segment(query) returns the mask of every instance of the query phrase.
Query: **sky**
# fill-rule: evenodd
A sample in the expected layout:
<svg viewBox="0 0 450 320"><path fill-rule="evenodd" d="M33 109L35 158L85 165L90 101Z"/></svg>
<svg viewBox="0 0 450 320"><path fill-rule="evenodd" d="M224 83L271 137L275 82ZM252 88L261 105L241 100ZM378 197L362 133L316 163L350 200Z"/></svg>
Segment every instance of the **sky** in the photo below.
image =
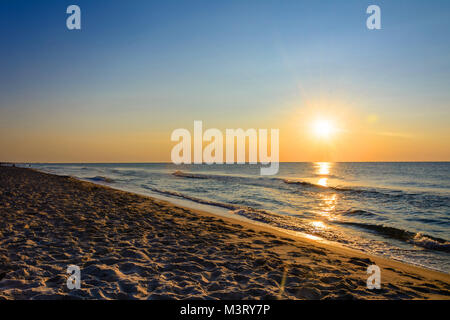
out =
<svg viewBox="0 0 450 320"><path fill-rule="evenodd" d="M174 129L183 128L193 131L193 120L202 120L204 128L280 129L280 161L450 161L450 1L380 0L362 1L300 1L234 0L218 1L121 1L103 0L39 1L1 0L0 8L0 161L35 162L169 162L171 150L175 144L169 138ZM370 30L366 28L367 8L372 3L381 8L381 30ZM66 7L76 3L81 9L81 30L68 30ZM316 125L320 121L329 123L329 135L317 134Z"/></svg>

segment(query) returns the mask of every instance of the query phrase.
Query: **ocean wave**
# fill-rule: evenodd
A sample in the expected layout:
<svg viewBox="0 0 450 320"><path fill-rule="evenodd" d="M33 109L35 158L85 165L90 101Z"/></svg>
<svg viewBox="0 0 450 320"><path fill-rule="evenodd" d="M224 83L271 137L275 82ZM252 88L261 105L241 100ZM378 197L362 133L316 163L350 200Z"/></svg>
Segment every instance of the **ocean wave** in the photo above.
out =
<svg viewBox="0 0 450 320"><path fill-rule="evenodd" d="M171 174L178 177L179 177L195 179L207 179L211 176L210 175L194 174L190 173L186 173L178 170Z"/></svg>
<svg viewBox="0 0 450 320"><path fill-rule="evenodd" d="M323 189L331 189L331 187L321 185L308 182L299 180L296 180L282 179L283 182L290 185L296 185L308 187L313 187Z"/></svg>
<svg viewBox="0 0 450 320"><path fill-rule="evenodd" d="M450 242L444 239L442 239L423 234L422 232L417 233L393 227L382 225L365 223L353 222L348 222L340 221L339 224L348 225L366 229L374 232L383 236L411 243L428 249L442 251L446 252L450 252Z"/></svg>
<svg viewBox="0 0 450 320"><path fill-rule="evenodd" d="M141 186L146 189L163 195L172 196L192 201L198 203L208 205L225 208L226 209L232 210L236 210L239 206L224 203L207 200L202 199L190 196L179 192L173 191L163 190L151 187L144 185Z"/></svg>
<svg viewBox="0 0 450 320"><path fill-rule="evenodd" d="M368 217L377 216L376 214L371 212L359 209L355 209L351 210L348 210L342 213L341 214L341 215L348 216L363 216Z"/></svg>
<svg viewBox="0 0 450 320"><path fill-rule="evenodd" d="M333 192L356 197L361 201L361 197L373 199L389 205L393 202L399 202L414 206L420 210L428 210L431 208L446 208L450 206L450 197L443 195L422 193L418 194L401 190L352 186L325 186L298 179L289 179L277 177L244 176L196 173L176 171L172 175L182 178L191 179L200 179L204 180L209 179L220 181L223 183L233 183L239 185L246 185L270 188L279 191L292 193L296 194L300 191L305 190L309 192Z"/></svg>
<svg viewBox="0 0 450 320"><path fill-rule="evenodd" d="M280 183L277 184L278 178L270 178L258 176L245 176L231 175L213 174L195 173L185 172L177 170L178 171L173 172L172 175L180 178L195 179L199 179L203 180L208 179L215 180L228 183L234 183L244 185L261 186L265 187L280 188Z"/></svg>
<svg viewBox="0 0 450 320"><path fill-rule="evenodd" d="M407 192L401 190L377 188L372 188L356 186L326 186L298 179L290 179L275 177L263 177L210 174L185 172L177 170L171 174L179 178L195 179L210 179L225 182L232 182L237 184L259 186L268 187L288 192L297 192L294 187L305 188L312 191L316 190L320 192L327 191L350 194L357 196L366 196L379 199L385 202L389 202L393 200L398 201L406 201L417 207L424 208L450 206L450 197L441 195L421 193L421 194Z"/></svg>
<svg viewBox="0 0 450 320"><path fill-rule="evenodd" d="M282 179L282 180L285 184L292 185L297 185L302 187L306 187L317 188L323 190L330 190L340 192L365 193L380 194L385 194L381 192L380 191L356 187L352 187L330 186L326 186L309 182L301 180Z"/></svg>
<svg viewBox="0 0 450 320"><path fill-rule="evenodd" d="M101 176L97 176L90 178L85 178L88 180L95 182L101 182L112 183L115 181L112 179L107 177Z"/></svg>
<svg viewBox="0 0 450 320"><path fill-rule="evenodd" d="M450 252L450 242L447 241L437 240L420 232L416 234L412 240L413 243L419 246L429 249L442 251L446 252Z"/></svg>
<svg viewBox="0 0 450 320"><path fill-rule="evenodd" d="M325 186L301 180L295 180L283 179L284 184L298 186L301 188L315 189L319 191L325 191L327 190L340 193L379 199L381 201L388 203L392 201L405 201L418 208L424 209L446 207L450 206L450 197L444 195L421 193L413 193L400 190L376 188L352 187L330 186Z"/></svg>

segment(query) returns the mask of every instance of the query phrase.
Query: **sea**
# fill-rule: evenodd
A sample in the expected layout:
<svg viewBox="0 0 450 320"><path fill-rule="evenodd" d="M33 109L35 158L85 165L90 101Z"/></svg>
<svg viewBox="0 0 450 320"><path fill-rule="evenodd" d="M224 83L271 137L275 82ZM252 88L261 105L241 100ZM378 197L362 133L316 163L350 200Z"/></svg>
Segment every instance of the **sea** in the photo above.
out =
<svg viewBox="0 0 450 320"><path fill-rule="evenodd" d="M228 215L314 239L333 243L368 253L444 272L450 274L450 162L393 162L343 163L318 162L314 163L280 163L279 174L272 176L260 176L260 165L245 164L179 165L168 163L109 163L35 164L25 165L47 173L70 176L119 189L154 197L192 208Z"/></svg>

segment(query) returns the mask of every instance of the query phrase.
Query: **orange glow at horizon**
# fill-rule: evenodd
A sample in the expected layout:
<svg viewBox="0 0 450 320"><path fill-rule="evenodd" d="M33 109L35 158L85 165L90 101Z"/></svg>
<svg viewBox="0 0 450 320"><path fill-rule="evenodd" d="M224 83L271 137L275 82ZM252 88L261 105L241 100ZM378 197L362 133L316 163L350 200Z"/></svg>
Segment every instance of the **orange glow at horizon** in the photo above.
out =
<svg viewBox="0 0 450 320"><path fill-rule="evenodd" d="M442 127L446 117L441 117L433 123L418 117L405 121L405 114L387 114L368 107L363 111L359 107L363 102L350 100L329 98L301 102L295 101L291 104L281 106L288 111L281 116L277 117L270 113L264 118L242 117L239 122L220 119L208 119L204 121L208 128L219 128L223 133L226 128L279 128L280 162L321 162L422 161L450 161L450 126ZM91 117L86 117L82 114L57 114L53 117L44 117L41 113L32 114L22 118L15 114L2 117L3 125L0 129L0 147L2 154L1 161L20 162L169 162L173 143L169 140L172 129L182 127L191 128L192 122L161 115L152 118L147 114L129 114L124 122L124 114L112 115L107 119L98 120L101 115L97 114ZM328 174L325 165L317 171L318 176ZM329 179L320 181L323 186L331 183ZM67 115L72 120L66 122Z"/></svg>
<svg viewBox="0 0 450 320"><path fill-rule="evenodd" d="M450 127L443 128L445 116L436 126L420 117L406 114L390 112L383 112L372 106L368 106L365 101L355 100L342 93L338 98L324 95L320 97L308 97L302 100L293 100L287 103L291 110L279 121L280 135L280 160L287 162L301 161L314 163L321 162L332 162L423 161L450 161ZM411 116L409 122L404 121L406 116Z"/></svg>

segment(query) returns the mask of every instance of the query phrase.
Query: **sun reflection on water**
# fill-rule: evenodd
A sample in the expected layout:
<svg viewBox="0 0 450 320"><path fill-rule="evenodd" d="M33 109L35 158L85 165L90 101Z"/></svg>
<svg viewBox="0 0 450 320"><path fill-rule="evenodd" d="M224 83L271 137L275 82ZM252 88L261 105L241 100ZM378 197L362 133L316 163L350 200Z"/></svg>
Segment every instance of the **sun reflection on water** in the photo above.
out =
<svg viewBox="0 0 450 320"><path fill-rule="evenodd" d="M328 178L320 178L317 183L319 185L325 187L327 187L328 183Z"/></svg>
<svg viewBox="0 0 450 320"><path fill-rule="evenodd" d="M328 179L330 179L326 176L330 175L331 167L332 169L332 164L329 162L316 162L318 163L314 163L315 174L322 177L317 180L317 184L324 187L328 187Z"/></svg>
<svg viewBox="0 0 450 320"><path fill-rule="evenodd" d="M321 175L328 175L330 174L331 164L330 162L318 162L314 164L316 170L316 174Z"/></svg>
<svg viewBox="0 0 450 320"><path fill-rule="evenodd" d="M329 194L321 194L320 197L321 202L320 203L320 209L319 214L324 217L325 217L329 220L336 220L336 216L335 212L338 198L336 193L331 194L327 193Z"/></svg>

